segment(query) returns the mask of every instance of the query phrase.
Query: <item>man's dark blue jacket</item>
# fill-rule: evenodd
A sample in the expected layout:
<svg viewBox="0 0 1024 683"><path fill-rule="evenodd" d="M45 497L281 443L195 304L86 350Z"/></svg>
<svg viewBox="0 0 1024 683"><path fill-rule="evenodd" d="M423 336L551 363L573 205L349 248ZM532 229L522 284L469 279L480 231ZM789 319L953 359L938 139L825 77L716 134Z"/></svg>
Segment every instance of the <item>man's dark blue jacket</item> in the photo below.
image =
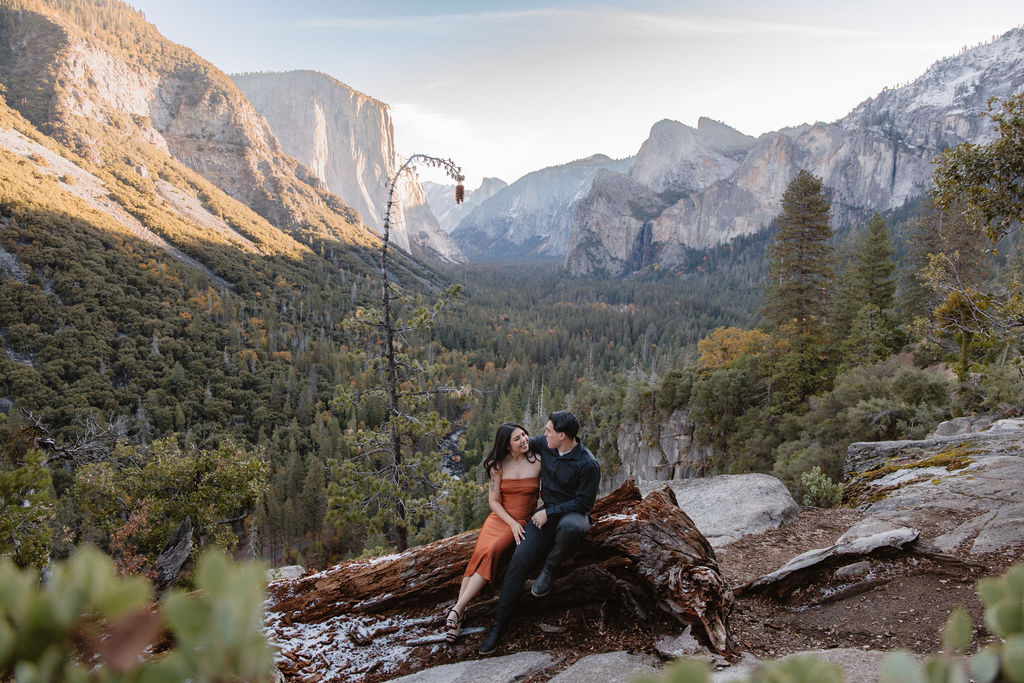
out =
<svg viewBox="0 0 1024 683"><path fill-rule="evenodd" d="M570 512L588 514L595 503L600 483L600 463L580 441L569 453L561 455L555 450L548 447L545 437L541 436L530 439L531 449L540 454L542 459L541 482L541 494L544 504L544 509L549 519L560 517Z"/></svg>

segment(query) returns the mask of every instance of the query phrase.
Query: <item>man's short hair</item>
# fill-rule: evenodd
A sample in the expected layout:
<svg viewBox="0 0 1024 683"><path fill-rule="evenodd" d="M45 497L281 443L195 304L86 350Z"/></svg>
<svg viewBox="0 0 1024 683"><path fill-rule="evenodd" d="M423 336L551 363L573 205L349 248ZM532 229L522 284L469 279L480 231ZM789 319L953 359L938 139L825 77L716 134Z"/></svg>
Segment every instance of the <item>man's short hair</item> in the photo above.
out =
<svg viewBox="0 0 1024 683"><path fill-rule="evenodd" d="M548 417L555 432L563 433L571 440L576 440L580 427L579 419L571 412L567 410L552 412Z"/></svg>

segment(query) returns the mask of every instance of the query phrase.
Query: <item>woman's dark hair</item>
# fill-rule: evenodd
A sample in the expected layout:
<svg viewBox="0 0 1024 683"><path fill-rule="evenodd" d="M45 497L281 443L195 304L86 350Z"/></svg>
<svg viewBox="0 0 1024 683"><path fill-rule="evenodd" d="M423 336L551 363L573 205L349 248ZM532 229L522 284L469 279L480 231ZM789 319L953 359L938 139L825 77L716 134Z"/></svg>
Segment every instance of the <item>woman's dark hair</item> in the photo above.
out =
<svg viewBox="0 0 1024 683"><path fill-rule="evenodd" d="M529 433L526 428L516 423L508 422L500 424L496 431L494 443L492 448L482 463L488 478L495 467L499 467L504 460L509 454L512 435L516 429L521 429L529 438ZM528 450L527 457L530 462L535 461L535 454Z"/></svg>

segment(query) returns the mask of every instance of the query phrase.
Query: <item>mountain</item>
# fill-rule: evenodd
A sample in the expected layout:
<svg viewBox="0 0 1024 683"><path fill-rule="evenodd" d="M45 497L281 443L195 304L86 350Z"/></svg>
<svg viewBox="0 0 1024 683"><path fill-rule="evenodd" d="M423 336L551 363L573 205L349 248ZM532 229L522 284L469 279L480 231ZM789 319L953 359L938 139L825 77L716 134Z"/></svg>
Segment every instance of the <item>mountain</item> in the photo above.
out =
<svg viewBox="0 0 1024 683"><path fill-rule="evenodd" d="M389 106L350 87L327 75L312 71L292 71L283 73L252 73L231 75L232 80L269 124L285 152L300 161L333 193L358 210L366 224L381 232L387 202L387 184L398 168L399 161L394 142L394 130ZM400 180L396 192L397 202L393 209L391 238L398 247L419 256L430 256L448 261L463 261L461 252L440 228L414 175L406 173ZM447 202L455 206L450 194Z"/></svg>
<svg viewBox="0 0 1024 683"><path fill-rule="evenodd" d="M120 169L132 176L158 172L163 159L170 155L272 223L305 242L322 238L369 247L377 240L363 228L359 214L330 193L310 171L285 154L269 127L227 76L190 51L167 40L137 12L118 2L100 4L12 1L0 7L0 72L7 102L37 128L95 164Z"/></svg>
<svg viewBox="0 0 1024 683"><path fill-rule="evenodd" d="M451 236L470 260L500 260L519 259L540 260L556 258L561 259L565 253L577 203L585 196L596 174L601 170L624 171L631 165L633 159L617 160L599 154L587 158L529 173L484 201L461 220Z"/></svg>
<svg viewBox="0 0 1024 683"><path fill-rule="evenodd" d="M1017 28L988 44L940 61L907 86L886 90L857 106L849 115L835 122L803 125L765 134L754 141L725 126L702 119L696 131L673 121L656 123L629 171L599 174L575 214L566 260L569 273L623 275L654 265L678 266L689 248L703 249L763 230L779 212L782 192L798 171L805 168L822 179L832 198L833 226L838 229L864 223L873 213L894 209L923 194L930 185L935 156L962 142L984 142L993 138L992 123L981 117L990 97L1004 98L1024 90L1024 30Z"/></svg>
<svg viewBox="0 0 1024 683"><path fill-rule="evenodd" d="M701 117L695 129L675 121L663 120L653 126L648 138L641 147L629 172L629 177L654 192L696 190L728 176L737 168L754 144L755 139L712 119Z"/></svg>
<svg viewBox="0 0 1024 683"><path fill-rule="evenodd" d="M426 181L421 184L426 195L427 201L442 230L450 234L465 216L487 199L509 185L501 179L488 177L483 179L479 188L465 191L465 200L460 204L456 204L451 201L454 186Z"/></svg>

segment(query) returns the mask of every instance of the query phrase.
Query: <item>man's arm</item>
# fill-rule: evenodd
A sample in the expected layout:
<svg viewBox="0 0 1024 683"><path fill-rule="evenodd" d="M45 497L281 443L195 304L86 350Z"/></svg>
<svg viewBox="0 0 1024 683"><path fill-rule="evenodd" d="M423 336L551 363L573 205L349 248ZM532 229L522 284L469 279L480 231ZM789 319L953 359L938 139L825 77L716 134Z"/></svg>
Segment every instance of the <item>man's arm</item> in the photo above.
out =
<svg viewBox="0 0 1024 683"><path fill-rule="evenodd" d="M597 463L592 461L585 468L581 474L581 480L576 495L571 499L565 502L551 505L544 508L548 517L563 515L570 512L577 512L581 514L587 514L592 508L596 499L600 483L600 467Z"/></svg>

